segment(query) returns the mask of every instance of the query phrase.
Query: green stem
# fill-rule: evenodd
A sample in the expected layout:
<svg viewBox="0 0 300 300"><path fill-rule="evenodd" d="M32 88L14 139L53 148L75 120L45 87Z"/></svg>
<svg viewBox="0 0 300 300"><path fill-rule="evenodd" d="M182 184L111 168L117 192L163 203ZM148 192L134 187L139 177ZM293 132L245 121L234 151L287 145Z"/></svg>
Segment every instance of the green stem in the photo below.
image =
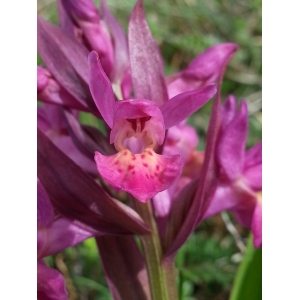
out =
<svg viewBox="0 0 300 300"><path fill-rule="evenodd" d="M174 300L178 300L178 293L176 281L176 276L177 272L175 266L175 261L173 256L163 260L162 267L167 289L168 299Z"/></svg>
<svg viewBox="0 0 300 300"><path fill-rule="evenodd" d="M150 228L152 232L149 234L140 236L141 241L147 269L148 275L152 298L152 300L172 300L175 298L169 298L167 288L165 277L162 266L162 250L158 231L155 220L154 218L150 201L146 203L142 203L134 199L133 204L136 210Z"/></svg>

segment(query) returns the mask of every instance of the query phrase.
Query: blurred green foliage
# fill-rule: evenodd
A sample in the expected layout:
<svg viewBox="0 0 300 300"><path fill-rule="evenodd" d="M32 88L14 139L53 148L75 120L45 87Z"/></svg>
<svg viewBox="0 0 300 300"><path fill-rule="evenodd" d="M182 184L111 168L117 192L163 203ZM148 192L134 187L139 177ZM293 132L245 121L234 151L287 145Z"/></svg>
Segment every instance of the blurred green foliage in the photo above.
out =
<svg viewBox="0 0 300 300"><path fill-rule="evenodd" d="M262 64L261 59L262 18L261 9L262 4L261 0L248 1L218 0L203 1L191 0L170 0L158 1L144 0L145 14L154 37L160 47L165 65L165 71L167 75L184 69L192 59L209 47L217 43L232 42L239 44L239 50L230 63L226 72L222 88L222 95L223 99L230 94L235 94L238 100L246 99L249 105L249 134L247 144L248 149L262 138L261 83ZM203 223L180 250L176 258L176 263L178 270L178 287L181 300L228 300L234 278L240 261L243 255L236 245L233 237L228 233L220 216L216 216ZM80 245L70 248L55 256L47 258L47 263L51 266L57 268L66 276L70 299L107 300L111 299L99 258L97 248L93 237ZM197 129L200 137L199 149L204 149L206 132L210 113L211 103L209 103L191 117L188 122ZM130 13L136 1L132 0L106 0L109 6L123 27L126 32ZM55 1L39 1L38 2L38 13L53 23L57 23L57 18ZM231 219L244 240L248 237L249 231L240 226ZM92 125L94 121L88 114L83 114L80 119L86 124ZM251 267L261 275L261 267L254 263ZM245 300L243 294L238 294L233 300ZM260 295L250 298L256 300L261 299ZM252 261L248 259L248 269ZM42 63L38 55L38 64Z"/></svg>

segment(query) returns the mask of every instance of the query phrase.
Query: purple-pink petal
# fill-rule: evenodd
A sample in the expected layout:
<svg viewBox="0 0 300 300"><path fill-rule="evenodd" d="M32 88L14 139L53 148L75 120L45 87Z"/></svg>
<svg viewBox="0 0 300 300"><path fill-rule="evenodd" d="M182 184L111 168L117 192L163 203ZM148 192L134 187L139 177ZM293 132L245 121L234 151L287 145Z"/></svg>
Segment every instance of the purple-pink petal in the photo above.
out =
<svg viewBox="0 0 300 300"><path fill-rule="evenodd" d="M245 159L244 168L245 170L251 167L258 165L262 163L262 143L261 141L258 143L246 152Z"/></svg>
<svg viewBox="0 0 300 300"><path fill-rule="evenodd" d="M222 74L222 68L229 60L236 51L237 49L237 45L232 43L225 43L217 45L211 47L199 55L193 60L190 63L187 68L183 71L172 75L166 79L168 86L168 93L170 98L184 92L190 91L216 81Z"/></svg>
<svg viewBox="0 0 300 300"><path fill-rule="evenodd" d="M223 184L222 183L218 184L217 188L213 195L212 199L203 217L201 218L204 220L219 213L223 211L229 210L236 207L240 203L241 199L241 195L231 186L227 184Z"/></svg>
<svg viewBox="0 0 300 300"><path fill-rule="evenodd" d="M103 118L108 125L112 128L115 109L115 100L111 84L101 65L99 57L96 51L92 51L88 56L89 66L89 76L90 90L93 97L96 105Z"/></svg>
<svg viewBox="0 0 300 300"><path fill-rule="evenodd" d="M243 172L243 178L246 183L255 191L257 191L257 192L262 190L262 164L259 164L248 168L244 171Z"/></svg>
<svg viewBox="0 0 300 300"><path fill-rule="evenodd" d="M234 118L236 115L238 111L236 99L234 95L229 95L226 100L224 104L221 109L222 113L222 129L224 130L227 126Z"/></svg>
<svg viewBox="0 0 300 300"><path fill-rule="evenodd" d="M166 129L167 129L179 123L187 118L199 109L213 97L216 92L216 88L215 83L207 86L191 91L180 94L171 99L161 106L160 108L164 117L165 125Z"/></svg>
<svg viewBox="0 0 300 300"><path fill-rule="evenodd" d="M146 202L155 195L171 186L176 179L180 176L182 168L182 163L179 155L168 156L160 155L149 149L145 149L141 154L133 154L128 150L123 150L112 156L104 156L96 151L95 155L95 159L99 173L107 182L113 186L121 189L133 195L137 199L142 202Z"/></svg>
<svg viewBox="0 0 300 300"><path fill-rule="evenodd" d="M244 158L245 152L246 140L248 132L248 121L247 104L245 101L241 101L241 110L236 114L235 118L231 121L222 133L217 150L218 161L224 172L228 178L232 181L236 180L241 174L243 169Z"/></svg>
<svg viewBox="0 0 300 300"><path fill-rule="evenodd" d="M151 33L145 18L142 4L142 0L139 0L136 4L133 10L129 21L128 30L128 35L130 58L134 97L141 99L149 99L159 106L160 106L168 100L168 96L165 82L163 65L159 49Z"/></svg>

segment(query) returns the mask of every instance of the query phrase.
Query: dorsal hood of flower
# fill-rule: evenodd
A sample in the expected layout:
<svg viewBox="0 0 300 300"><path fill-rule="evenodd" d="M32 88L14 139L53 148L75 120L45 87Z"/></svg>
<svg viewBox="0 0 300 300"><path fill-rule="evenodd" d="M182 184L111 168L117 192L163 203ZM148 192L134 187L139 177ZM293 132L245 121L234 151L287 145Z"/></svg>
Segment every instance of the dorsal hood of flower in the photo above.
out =
<svg viewBox="0 0 300 300"><path fill-rule="evenodd" d="M92 51L89 56L89 71L90 89L96 105L104 120L111 129L110 142L113 143L118 153L111 156L105 156L98 152L95 153L95 159L98 170L100 174L108 183L129 193L142 202L146 202L159 192L169 188L180 175L182 170L182 162L179 154L173 155L160 155L155 152L157 146L163 144L165 137L165 130L179 123L184 120L207 102L216 93L216 88L214 84L202 88L194 91L181 94L171 99L160 106L156 103L147 99L135 99L115 101L115 99L110 82L102 68L99 58L96 52ZM188 100L190 105L186 105Z"/></svg>

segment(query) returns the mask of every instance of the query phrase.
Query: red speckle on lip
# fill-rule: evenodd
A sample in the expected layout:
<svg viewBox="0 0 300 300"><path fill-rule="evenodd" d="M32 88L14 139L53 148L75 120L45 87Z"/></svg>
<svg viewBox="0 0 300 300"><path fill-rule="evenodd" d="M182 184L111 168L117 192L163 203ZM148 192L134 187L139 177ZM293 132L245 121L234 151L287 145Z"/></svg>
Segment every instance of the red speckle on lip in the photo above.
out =
<svg viewBox="0 0 300 300"><path fill-rule="evenodd" d="M133 170L131 174L134 175L135 174L135 170L134 172Z"/></svg>
<svg viewBox="0 0 300 300"><path fill-rule="evenodd" d="M160 168L159 165L156 165L156 169L158 172Z"/></svg>
<svg viewBox="0 0 300 300"><path fill-rule="evenodd" d="M134 166L133 165L129 165L128 168L128 170L130 170L134 169Z"/></svg>
<svg viewBox="0 0 300 300"><path fill-rule="evenodd" d="M141 158L144 159L145 157L144 153L143 155L142 153Z"/></svg>
<svg viewBox="0 0 300 300"><path fill-rule="evenodd" d="M119 164L119 161L117 159L114 164L117 165Z"/></svg>
<svg viewBox="0 0 300 300"><path fill-rule="evenodd" d="M118 171L120 173L122 173L122 169L119 168Z"/></svg>
<svg viewBox="0 0 300 300"><path fill-rule="evenodd" d="M148 167L148 164L147 163L143 163L144 168L145 167Z"/></svg>
<svg viewBox="0 0 300 300"><path fill-rule="evenodd" d="M147 151L148 154L152 156L153 156L153 153L151 151Z"/></svg>
<svg viewBox="0 0 300 300"><path fill-rule="evenodd" d="M132 156L132 160L136 160L136 157L133 153Z"/></svg>

